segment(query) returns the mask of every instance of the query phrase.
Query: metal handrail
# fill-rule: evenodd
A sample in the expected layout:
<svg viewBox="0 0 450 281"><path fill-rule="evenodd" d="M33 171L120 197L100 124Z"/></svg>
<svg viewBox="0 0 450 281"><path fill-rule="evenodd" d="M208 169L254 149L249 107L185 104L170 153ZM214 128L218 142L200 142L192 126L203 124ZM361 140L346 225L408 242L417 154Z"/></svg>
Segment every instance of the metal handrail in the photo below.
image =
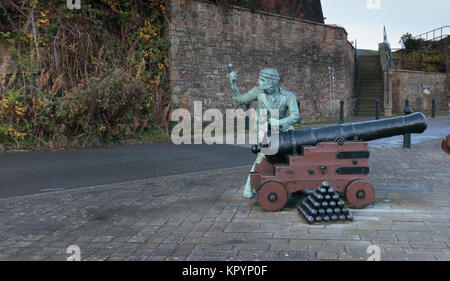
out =
<svg viewBox="0 0 450 281"><path fill-rule="evenodd" d="M355 60L355 75L356 89L356 93L355 112L355 116L358 116L359 111L359 107L360 89L360 79L359 62L357 54L357 40L355 40L355 54L354 52Z"/></svg>
<svg viewBox="0 0 450 281"><path fill-rule="evenodd" d="M390 98L389 93L390 76L391 60L392 57L391 52L391 47L388 41L385 26L384 28L384 45L386 53L386 72L387 76L386 87L387 93L386 104L389 105Z"/></svg>
<svg viewBox="0 0 450 281"><path fill-rule="evenodd" d="M426 35L425 36L425 41L437 41L442 39L450 35L449 33L445 34L443 33L444 29L449 28L450 28L450 26L448 25L441 27L424 33L413 37L411 38L416 39L422 39L422 36ZM433 37L432 39L428 39L428 35L431 33L433 33ZM436 36L436 31L437 31L440 30L440 36Z"/></svg>

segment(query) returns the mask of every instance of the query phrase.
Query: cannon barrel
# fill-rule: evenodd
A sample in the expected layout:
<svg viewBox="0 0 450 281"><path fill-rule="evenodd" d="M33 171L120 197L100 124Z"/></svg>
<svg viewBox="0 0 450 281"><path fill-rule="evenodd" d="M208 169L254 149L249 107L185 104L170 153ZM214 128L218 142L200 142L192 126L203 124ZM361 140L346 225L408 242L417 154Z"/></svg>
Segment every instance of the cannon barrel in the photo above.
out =
<svg viewBox="0 0 450 281"><path fill-rule="evenodd" d="M419 112L406 116L348 124L342 124L318 128L312 128L282 133L279 134L279 148L277 154L265 157L272 162L277 161L284 162L287 156L295 154L295 151L301 152L302 147L308 145L315 145L322 142L354 140L363 141L368 141L411 133L423 133L427 127L427 120L424 114ZM261 152L261 145L256 145L252 147L252 153L257 153Z"/></svg>

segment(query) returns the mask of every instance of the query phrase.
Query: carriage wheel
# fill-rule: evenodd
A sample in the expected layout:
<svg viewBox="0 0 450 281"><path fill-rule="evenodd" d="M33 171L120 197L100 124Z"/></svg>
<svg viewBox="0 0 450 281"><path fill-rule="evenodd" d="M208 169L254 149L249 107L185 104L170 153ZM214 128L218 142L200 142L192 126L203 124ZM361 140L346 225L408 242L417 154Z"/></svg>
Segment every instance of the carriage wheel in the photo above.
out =
<svg viewBox="0 0 450 281"><path fill-rule="evenodd" d="M357 180L350 183L346 188L345 193L345 197L348 203L352 205L355 209L360 209L364 208L368 206L374 201L375 197L375 193L374 189L370 183L364 180Z"/></svg>
<svg viewBox="0 0 450 281"><path fill-rule="evenodd" d="M446 152L450 154L450 147L446 145L448 144L448 143L447 139L446 139L442 141L442 149Z"/></svg>
<svg viewBox="0 0 450 281"><path fill-rule="evenodd" d="M268 182L263 184L260 188L258 192L257 200L260 206L267 211L274 212L282 210L286 204L288 199L288 194L286 190L282 184L277 182Z"/></svg>

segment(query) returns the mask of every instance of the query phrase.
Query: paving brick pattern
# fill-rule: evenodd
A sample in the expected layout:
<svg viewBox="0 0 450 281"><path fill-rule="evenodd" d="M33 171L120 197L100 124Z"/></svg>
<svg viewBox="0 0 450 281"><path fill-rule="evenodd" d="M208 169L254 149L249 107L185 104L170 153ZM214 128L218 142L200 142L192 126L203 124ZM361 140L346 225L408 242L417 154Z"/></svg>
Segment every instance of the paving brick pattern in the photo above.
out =
<svg viewBox="0 0 450 281"><path fill-rule="evenodd" d="M293 197L282 212L272 213L263 211L254 200L246 200L240 197L249 167L185 175L181 175L130 183L19 197L0 200L0 260L65 260L70 255L65 252L69 245L77 245L81 248L81 260L159 260L186 261L227 260L368 260L367 248L373 244L380 248L381 260L450 260L450 206L449 202L450 156L441 151L439 140L416 144L412 150L394 149L371 149L371 173L369 178L376 190L376 200L369 208L362 210L351 210L355 217L352 223L309 225L296 210L297 198Z"/></svg>

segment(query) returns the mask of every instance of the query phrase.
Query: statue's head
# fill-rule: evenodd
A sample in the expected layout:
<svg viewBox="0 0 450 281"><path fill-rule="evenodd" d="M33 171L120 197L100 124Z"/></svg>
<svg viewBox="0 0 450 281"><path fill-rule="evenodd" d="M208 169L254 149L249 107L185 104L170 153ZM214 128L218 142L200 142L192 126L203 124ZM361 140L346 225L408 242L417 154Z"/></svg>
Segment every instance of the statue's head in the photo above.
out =
<svg viewBox="0 0 450 281"><path fill-rule="evenodd" d="M278 84L280 78L279 74L277 70L272 68L268 68L260 71L258 81L259 89L263 91L268 92L272 91Z"/></svg>

